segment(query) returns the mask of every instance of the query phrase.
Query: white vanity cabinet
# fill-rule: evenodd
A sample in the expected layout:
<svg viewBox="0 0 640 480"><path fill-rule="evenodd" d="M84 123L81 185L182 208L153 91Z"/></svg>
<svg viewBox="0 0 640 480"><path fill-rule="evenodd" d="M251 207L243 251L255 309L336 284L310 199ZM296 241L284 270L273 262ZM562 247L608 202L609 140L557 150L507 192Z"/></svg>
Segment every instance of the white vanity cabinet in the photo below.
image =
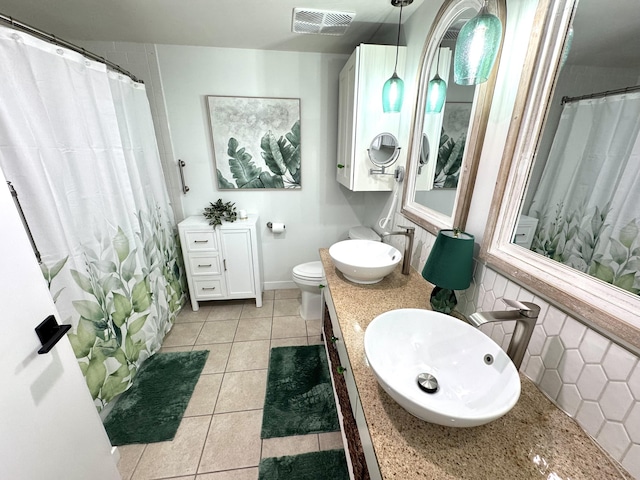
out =
<svg viewBox="0 0 640 480"><path fill-rule="evenodd" d="M225 222L214 229L202 215L189 217L178 224L179 233L184 260L192 307L195 312L199 309L199 301L247 298L255 298L257 307L262 307L262 283L259 253L259 242L257 226L258 215L249 215L248 219Z"/></svg>
<svg viewBox="0 0 640 480"><path fill-rule="evenodd" d="M337 170L336 175L337 181L352 191L391 191L393 186L393 175L370 175L369 170L377 167L369 160L367 149L376 135L383 133L391 133L398 139L401 113L384 113L382 107L382 90L385 83L393 74L397 47L392 46L360 44L355 50L342 70L339 77L339 104ZM404 70L406 47L399 47L397 72L400 77L404 79ZM404 165L404 147L395 165ZM412 107L405 97L403 111L410 111Z"/></svg>
<svg viewBox="0 0 640 480"><path fill-rule="evenodd" d="M517 227L513 237L513 243L521 246L527 249L530 249L534 238L538 222L537 218L527 216L522 214L520 215Z"/></svg>

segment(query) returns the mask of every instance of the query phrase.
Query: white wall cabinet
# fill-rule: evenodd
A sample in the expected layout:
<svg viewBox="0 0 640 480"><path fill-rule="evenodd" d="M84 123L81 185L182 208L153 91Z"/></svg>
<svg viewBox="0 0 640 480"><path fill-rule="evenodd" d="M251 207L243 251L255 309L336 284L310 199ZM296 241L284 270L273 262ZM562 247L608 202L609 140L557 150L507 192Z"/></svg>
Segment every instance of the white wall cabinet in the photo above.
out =
<svg viewBox="0 0 640 480"><path fill-rule="evenodd" d="M382 91L384 83L393 75L396 51L396 46L371 45L361 44L355 50L342 70L339 79L338 143L336 180L352 191L391 191L393 186L393 175L370 175L369 170L377 167L369 160L367 150L373 138L380 133L392 133L397 139L399 135L401 113L384 113L382 107ZM405 51L407 47L399 47L397 72L400 77L404 78ZM404 165L405 161L406 149L401 145L400 155L395 165ZM405 95L403 110L412 108ZM392 173L395 166L390 169Z"/></svg>
<svg viewBox="0 0 640 480"><path fill-rule="evenodd" d="M261 265L259 254L259 242L257 226L258 215L249 215L249 219L226 222L214 229L203 216L191 216L178 224L192 307L195 312L199 309L199 301L246 298L255 298L257 307L262 307L262 288Z"/></svg>

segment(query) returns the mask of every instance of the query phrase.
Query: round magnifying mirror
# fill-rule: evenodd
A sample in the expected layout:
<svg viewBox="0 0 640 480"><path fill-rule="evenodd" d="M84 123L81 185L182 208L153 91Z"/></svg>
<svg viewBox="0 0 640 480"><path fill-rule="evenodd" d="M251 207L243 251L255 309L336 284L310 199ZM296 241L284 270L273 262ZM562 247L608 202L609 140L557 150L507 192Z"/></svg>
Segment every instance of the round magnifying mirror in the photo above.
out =
<svg viewBox="0 0 640 480"><path fill-rule="evenodd" d="M422 140L420 152L418 172L418 175L421 174L422 167L428 163L429 159L429 153L430 147L427 134L423 132L422 136Z"/></svg>
<svg viewBox="0 0 640 480"><path fill-rule="evenodd" d="M375 136L371 142L368 151L369 158L373 164L379 167L387 167L393 164L398 158L400 149L397 138L393 134L387 133L382 133Z"/></svg>

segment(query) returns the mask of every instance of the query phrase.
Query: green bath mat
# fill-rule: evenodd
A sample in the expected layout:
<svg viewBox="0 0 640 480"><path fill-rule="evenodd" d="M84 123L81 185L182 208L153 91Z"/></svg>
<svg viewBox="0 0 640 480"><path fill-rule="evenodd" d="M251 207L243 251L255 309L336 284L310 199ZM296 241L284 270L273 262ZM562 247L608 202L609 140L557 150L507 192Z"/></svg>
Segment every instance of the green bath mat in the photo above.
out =
<svg viewBox="0 0 640 480"><path fill-rule="evenodd" d="M157 353L145 361L134 379L132 387L120 396L104 421L104 425L113 446L137 443L154 443L173 439L207 358L209 351L190 352Z"/></svg>
<svg viewBox="0 0 640 480"><path fill-rule="evenodd" d="M266 458L261 461L259 465L259 480L349 480L349 475L344 449L308 453L299 455L274 458Z"/></svg>
<svg viewBox="0 0 640 480"><path fill-rule="evenodd" d="M340 430L326 353L323 345L314 345L310 346L280 347L271 349L262 425L261 438L268 438L336 431Z"/></svg>

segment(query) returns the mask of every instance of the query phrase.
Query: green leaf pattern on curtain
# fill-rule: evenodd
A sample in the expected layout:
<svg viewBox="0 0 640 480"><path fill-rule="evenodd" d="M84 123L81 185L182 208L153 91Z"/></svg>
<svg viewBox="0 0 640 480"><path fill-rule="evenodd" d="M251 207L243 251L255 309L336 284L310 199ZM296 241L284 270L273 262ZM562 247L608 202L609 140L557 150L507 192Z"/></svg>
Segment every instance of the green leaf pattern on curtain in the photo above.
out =
<svg viewBox="0 0 640 480"><path fill-rule="evenodd" d="M531 250L609 283L636 295L640 293L640 220L633 219L617 232L612 232L607 220L610 210L609 206L596 207L585 213L583 207L572 209L565 209L563 204L558 204L554 212L546 211L539 219L532 245Z"/></svg>
<svg viewBox="0 0 640 480"><path fill-rule="evenodd" d="M162 221L161 213L158 208L138 212L139 229L135 238L128 238L120 227L109 241L98 241L103 250L97 251L85 246L83 254L85 269L81 271L68 267L67 256L50 267L42 264L42 271L52 293L54 279L67 266L70 275L86 296L71 301L79 319L76 327L68 336L96 405L100 409L129 387L142 361L160 348L160 342L173 323L186 298L186 288L181 255L176 230ZM135 245L142 245L141 255Z"/></svg>

